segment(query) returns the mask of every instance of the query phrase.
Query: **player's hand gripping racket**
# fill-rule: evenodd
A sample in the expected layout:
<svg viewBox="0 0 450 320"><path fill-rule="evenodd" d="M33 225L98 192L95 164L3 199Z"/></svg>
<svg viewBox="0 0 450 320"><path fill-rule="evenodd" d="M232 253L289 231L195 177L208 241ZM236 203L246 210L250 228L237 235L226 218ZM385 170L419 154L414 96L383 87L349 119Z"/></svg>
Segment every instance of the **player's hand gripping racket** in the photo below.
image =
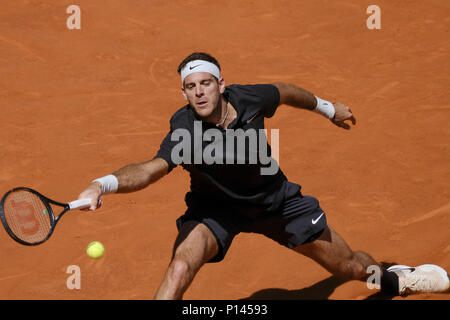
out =
<svg viewBox="0 0 450 320"><path fill-rule="evenodd" d="M82 199L73 201L69 203L62 203L52 200L29 188L19 187L8 191L3 197L0 203L0 217L7 232L14 240L24 245L37 245L42 243L49 239L53 232L57 223L66 211L86 208L90 206L90 199ZM64 209L55 217L51 205L59 206Z"/></svg>

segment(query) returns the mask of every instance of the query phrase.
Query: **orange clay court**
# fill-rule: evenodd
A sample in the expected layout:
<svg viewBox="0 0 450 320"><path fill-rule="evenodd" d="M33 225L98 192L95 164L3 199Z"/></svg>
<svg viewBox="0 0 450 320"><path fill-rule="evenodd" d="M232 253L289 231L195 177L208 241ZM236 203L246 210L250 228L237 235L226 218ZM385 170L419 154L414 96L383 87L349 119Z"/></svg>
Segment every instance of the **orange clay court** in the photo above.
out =
<svg viewBox="0 0 450 320"><path fill-rule="evenodd" d="M368 7L373 1L348 0L338 1L313 0L209 1L137 1L76 1L81 9L81 30L69 30L66 25L70 0L17 0L2 2L0 14L0 194L18 186L30 187L55 200L66 202L73 200L93 179L106 175L127 164L150 160L155 154L169 127L170 116L185 103L176 69L183 58L194 51L207 51L220 61L225 82L242 84L286 82L298 85L325 99L342 102L351 108L358 124L349 131L337 128L324 118L303 110L281 106L273 118L266 120L266 127L280 129L280 166L288 179L301 185L303 194L316 197L327 214L328 223L355 249L369 252L376 260L409 265L432 263L450 270L450 189L450 128L449 1L375 1L381 10L381 30L369 30L366 25ZM151 299L163 278L177 232L175 221L185 210L184 195L189 187L189 175L179 166L169 176L137 193L104 196L102 209L93 212L73 211L65 215L49 241L37 247L21 246L0 229L0 299ZM378 296L358 280L342 283L314 262L260 235L239 234L223 262L203 266L183 299L369 299ZM81 290L68 290L66 268L75 264L81 268ZM97 260L87 257L86 246L96 239L106 247L105 255ZM393 299L449 299L449 294L421 294Z"/></svg>

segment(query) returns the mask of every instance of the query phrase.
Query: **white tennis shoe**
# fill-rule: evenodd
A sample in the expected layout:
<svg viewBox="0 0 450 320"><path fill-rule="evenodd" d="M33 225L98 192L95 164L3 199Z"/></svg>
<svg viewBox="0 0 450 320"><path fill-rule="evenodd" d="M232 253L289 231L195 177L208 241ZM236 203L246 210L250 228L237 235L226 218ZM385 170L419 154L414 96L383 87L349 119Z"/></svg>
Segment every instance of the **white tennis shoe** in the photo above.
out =
<svg viewBox="0 0 450 320"><path fill-rule="evenodd" d="M425 264L417 267L413 267L402 265L394 265L387 269L387 271L395 272L399 278L399 294L402 295L416 293L431 293L444 292L448 290L450 285L449 276L445 270L437 265L429 264Z"/></svg>

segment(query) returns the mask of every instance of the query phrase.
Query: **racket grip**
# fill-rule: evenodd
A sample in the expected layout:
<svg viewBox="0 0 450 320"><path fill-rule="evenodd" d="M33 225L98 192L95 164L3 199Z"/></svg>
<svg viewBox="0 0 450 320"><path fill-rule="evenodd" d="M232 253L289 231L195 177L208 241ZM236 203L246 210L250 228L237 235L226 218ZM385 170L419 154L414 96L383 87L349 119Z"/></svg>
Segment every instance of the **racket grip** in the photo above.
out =
<svg viewBox="0 0 450 320"><path fill-rule="evenodd" d="M90 203L90 199L86 198L85 199L81 199L73 201L68 204L70 209L70 210L79 209L89 208L91 204Z"/></svg>

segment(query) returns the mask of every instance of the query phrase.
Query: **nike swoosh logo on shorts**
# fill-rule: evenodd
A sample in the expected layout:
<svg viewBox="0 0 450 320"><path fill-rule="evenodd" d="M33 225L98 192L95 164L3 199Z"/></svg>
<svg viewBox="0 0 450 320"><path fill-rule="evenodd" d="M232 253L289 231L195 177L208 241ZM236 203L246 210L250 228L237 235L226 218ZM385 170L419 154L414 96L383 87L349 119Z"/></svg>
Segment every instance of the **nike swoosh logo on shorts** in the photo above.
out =
<svg viewBox="0 0 450 320"><path fill-rule="evenodd" d="M255 119L259 114L259 112L257 112L257 113L252 116L252 117L247 120L246 119L246 123L249 123Z"/></svg>
<svg viewBox="0 0 450 320"><path fill-rule="evenodd" d="M324 213L323 211L322 214L316 219L312 219L312 224L316 224L323 215Z"/></svg>
<svg viewBox="0 0 450 320"><path fill-rule="evenodd" d="M191 70L201 65L201 64L194 66L190 66L189 70L190 69Z"/></svg>

